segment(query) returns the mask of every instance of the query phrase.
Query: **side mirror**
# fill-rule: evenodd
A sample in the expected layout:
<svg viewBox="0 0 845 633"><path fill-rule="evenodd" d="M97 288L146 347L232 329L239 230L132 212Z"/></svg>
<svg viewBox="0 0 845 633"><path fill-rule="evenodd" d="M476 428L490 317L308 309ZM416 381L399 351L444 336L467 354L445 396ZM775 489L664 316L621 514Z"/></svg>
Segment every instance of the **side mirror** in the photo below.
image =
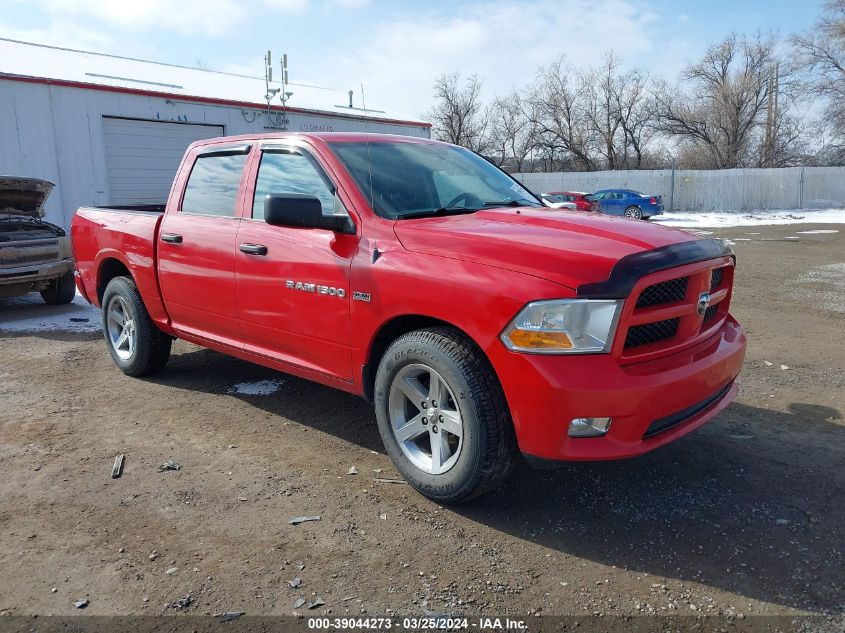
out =
<svg viewBox="0 0 845 633"><path fill-rule="evenodd" d="M265 222L271 225L295 228L315 229L323 229L341 233L354 234L354 227L348 216L323 216L321 202L317 197L299 194L288 193L284 194L270 194L266 196L264 204L264 216Z"/></svg>

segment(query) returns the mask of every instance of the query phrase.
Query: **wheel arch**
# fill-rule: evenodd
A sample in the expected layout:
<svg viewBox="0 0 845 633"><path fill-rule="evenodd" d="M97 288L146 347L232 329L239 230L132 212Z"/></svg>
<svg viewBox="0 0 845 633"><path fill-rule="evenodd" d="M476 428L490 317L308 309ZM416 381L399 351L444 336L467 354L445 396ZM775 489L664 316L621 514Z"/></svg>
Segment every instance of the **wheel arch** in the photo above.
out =
<svg viewBox="0 0 845 633"><path fill-rule="evenodd" d="M96 288L98 303L102 306L102 301L105 290L109 282L116 277L121 276L125 276L135 280L128 266L120 259L112 255L107 255L100 261L98 266Z"/></svg>
<svg viewBox="0 0 845 633"><path fill-rule="evenodd" d="M373 402L375 377L377 369L385 352L392 342L402 335L412 331L433 327L449 327L458 331L474 343L480 353L487 357L482 347L467 331L453 323L432 316L419 314L405 314L394 316L383 323L372 337L367 350L366 359L361 373L363 396L369 402Z"/></svg>

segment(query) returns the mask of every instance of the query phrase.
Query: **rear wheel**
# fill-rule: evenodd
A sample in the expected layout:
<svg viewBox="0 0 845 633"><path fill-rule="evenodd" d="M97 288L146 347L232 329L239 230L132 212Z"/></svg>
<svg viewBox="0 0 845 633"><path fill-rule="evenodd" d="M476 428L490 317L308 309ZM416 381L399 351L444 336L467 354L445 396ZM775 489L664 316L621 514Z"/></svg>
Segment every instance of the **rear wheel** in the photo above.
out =
<svg viewBox="0 0 845 633"><path fill-rule="evenodd" d="M379 430L387 452L396 467L411 485L422 494L436 501L456 503L478 496L498 485L511 471L516 455L516 443L507 404L492 368L483 353L463 334L451 328L443 327L415 331L401 336L386 351L377 371L375 387L375 405Z"/></svg>
<svg viewBox="0 0 845 633"><path fill-rule="evenodd" d="M41 291L40 294L45 303L49 305L69 304L75 296L76 289L73 271L69 271L50 283L48 287Z"/></svg>
<svg viewBox="0 0 845 633"><path fill-rule="evenodd" d="M109 351L116 365L127 375L138 376L153 374L161 370L169 358L172 342L172 338L160 331L151 320L133 280L126 277L116 277L109 282L104 293L102 303L103 310L102 315L104 337Z"/></svg>
<svg viewBox="0 0 845 633"><path fill-rule="evenodd" d="M624 214L626 218L627 217L635 219L642 219L643 217L642 212L640 208L636 206L631 206L626 209Z"/></svg>

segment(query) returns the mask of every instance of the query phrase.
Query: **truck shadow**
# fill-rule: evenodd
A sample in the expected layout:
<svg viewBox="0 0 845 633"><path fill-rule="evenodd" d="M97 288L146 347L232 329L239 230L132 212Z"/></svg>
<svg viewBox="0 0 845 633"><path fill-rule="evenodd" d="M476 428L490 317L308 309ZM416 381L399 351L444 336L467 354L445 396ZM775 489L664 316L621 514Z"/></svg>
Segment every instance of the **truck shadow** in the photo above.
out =
<svg viewBox="0 0 845 633"><path fill-rule="evenodd" d="M841 504L845 488L844 453L845 429L840 412L821 405L794 403L786 414L735 402L713 422L672 444L639 458L614 462L569 464L553 471L536 471L522 464L511 479L495 493L449 511L500 532L563 554L641 573L698 583L766 602L813 611L841 611L843 587L845 505ZM371 407L360 398L204 350L176 354L164 372L150 380L177 388L216 393L227 392L234 381L283 380L281 391L271 396L236 395L254 407L383 454Z"/></svg>
<svg viewBox="0 0 845 633"><path fill-rule="evenodd" d="M690 435L640 458L615 462L572 464L553 471L533 471L525 466L493 496L456 511L477 522L563 553L634 571L708 585L754 599L812 611L843 610L843 512L845 427L840 412L825 406L794 403L787 414L734 403L716 419Z"/></svg>

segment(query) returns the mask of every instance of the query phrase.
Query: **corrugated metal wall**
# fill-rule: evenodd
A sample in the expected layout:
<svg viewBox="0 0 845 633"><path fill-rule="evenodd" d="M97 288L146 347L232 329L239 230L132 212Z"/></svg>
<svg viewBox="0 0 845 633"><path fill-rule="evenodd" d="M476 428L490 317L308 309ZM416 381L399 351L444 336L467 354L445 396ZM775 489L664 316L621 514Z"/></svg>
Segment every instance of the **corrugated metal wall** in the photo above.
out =
<svg viewBox="0 0 845 633"><path fill-rule="evenodd" d="M224 136L224 128L220 126L103 117L104 144L110 205L158 204L167 199L177 170L188 146L194 141Z"/></svg>
<svg viewBox="0 0 845 633"><path fill-rule="evenodd" d="M713 170L660 170L539 173L514 174L516 178L537 193L552 191L578 191L591 192L608 188L626 188L653 195L662 195L667 209L682 211L753 210L845 207L845 167L795 167L791 168Z"/></svg>

